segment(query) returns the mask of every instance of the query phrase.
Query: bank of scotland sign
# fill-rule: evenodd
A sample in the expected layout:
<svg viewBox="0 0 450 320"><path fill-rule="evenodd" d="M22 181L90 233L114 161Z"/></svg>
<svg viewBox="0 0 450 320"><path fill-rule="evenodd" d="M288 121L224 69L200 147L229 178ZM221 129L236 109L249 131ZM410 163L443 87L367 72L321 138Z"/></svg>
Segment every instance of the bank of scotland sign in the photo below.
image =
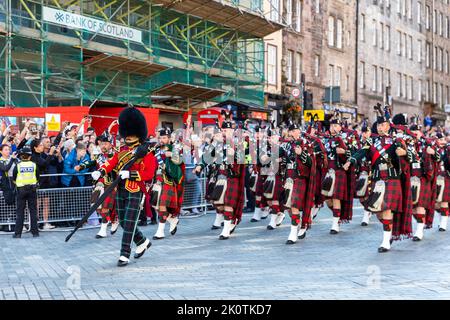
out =
<svg viewBox="0 0 450 320"><path fill-rule="evenodd" d="M102 20L80 15L74 13L43 6L43 20L49 22L65 26L69 28L79 29L112 37L142 43L142 32L139 30L107 22Z"/></svg>

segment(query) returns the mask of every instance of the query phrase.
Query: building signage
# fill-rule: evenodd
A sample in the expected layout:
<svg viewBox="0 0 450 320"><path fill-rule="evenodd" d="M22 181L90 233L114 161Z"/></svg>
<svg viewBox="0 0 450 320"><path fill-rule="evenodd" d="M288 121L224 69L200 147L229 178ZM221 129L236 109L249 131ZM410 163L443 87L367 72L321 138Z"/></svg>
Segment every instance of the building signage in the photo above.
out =
<svg viewBox="0 0 450 320"><path fill-rule="evenodd" d="M69 28L79 29L112 37L142 43L142 32L139 30L108 22L102 20L80 15L78 14L52 8L44 6L42 12L43 20L49 22L65 26Z"/></svg>
<svg viewBox="0 0 450 320"><path fill-rule="evenodd" d="M47 130L52 132L56 132L61 130L61 115L59 114L54 114L46 113L45 116L45 121L47 126Z"/></svg>
<svg viewBox="0 0 450 320"><path fill-rule="evenodd" d="M292 91L292 95L294 98L298 98L299 97L301 93L300 89L296 88L295 87Z"/></svg>
<svg viewBox="0 0 450 320"><path fill-rule="evenodd" d="M267 113L263 112L251 112L251 118L256 119L263 120L267 120Z"/></svg>
<svg viewBox="0 0 450 320"><path fill-rule="evenodd" d="M322 121L326 120L325 119L325 114L324 110L304 110L304 120L307 121L311 121L311 118L313 118L313 120Z"/></svg>

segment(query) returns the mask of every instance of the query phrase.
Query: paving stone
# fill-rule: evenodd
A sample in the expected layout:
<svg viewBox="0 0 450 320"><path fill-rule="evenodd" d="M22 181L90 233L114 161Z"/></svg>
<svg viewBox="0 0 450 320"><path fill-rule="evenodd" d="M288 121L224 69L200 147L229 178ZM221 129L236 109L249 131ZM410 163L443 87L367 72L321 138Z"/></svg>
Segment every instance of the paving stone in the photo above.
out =
<svg viewBox="0 0 450 320"><path fill-rule="evenodd" d="M437 232L436 227L425 231L425 239L419 243L406 240L394 243L391 252L383 254L376 252L382 236L381 226L374 217L368 227L361 227L362 209L358 206L354 213L354 220L349 224L342 225L340 234L334 236L329 234L331 223L331 213L329 209L322 209L305 238L290 246L284 245L290 230L288 218L278 230L266 231L267 219L256 223L250 223L251 214L245 214L235 233L226 241L218 241L220 230L210 230L215 214L190 219L181 219L176 236L166 235L166 239L153 242L151 249L139 260L132 259L126 268L116 268L120 248L121 232L100 240L95 239L96 229L81 230L67 243L63 242L67 232L43 232L38 240L26 237L16 241L8 235L0 235L0 300L19 299L111 299L116 300L131 299L322 299L450 299L450 274L444 272L449 266L450 246L448 242L450 232ZM152 237L157 227L150 225L141 229L146 236Z"/></svg>

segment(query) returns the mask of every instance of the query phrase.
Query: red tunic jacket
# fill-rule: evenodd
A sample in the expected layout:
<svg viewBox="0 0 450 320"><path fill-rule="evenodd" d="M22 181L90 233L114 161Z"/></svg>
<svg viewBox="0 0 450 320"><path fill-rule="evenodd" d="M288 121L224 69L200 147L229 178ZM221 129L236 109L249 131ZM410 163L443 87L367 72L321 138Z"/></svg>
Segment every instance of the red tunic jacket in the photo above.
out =
<svg viewBox="0 0 450 320"><path fill-rule="evenodd" d="M145 185L144 182L152 180L156 171L157 165L157 161L155 157L152 153L148 153L144 158L138 160L129 168L130 174L130 178L125 180L125 187L129 192L134 193L141 191L144 192ZM132 157L134 148L124 147L110 159L99 169L104 175L114 170L118 173L129 159Z"/></svg>

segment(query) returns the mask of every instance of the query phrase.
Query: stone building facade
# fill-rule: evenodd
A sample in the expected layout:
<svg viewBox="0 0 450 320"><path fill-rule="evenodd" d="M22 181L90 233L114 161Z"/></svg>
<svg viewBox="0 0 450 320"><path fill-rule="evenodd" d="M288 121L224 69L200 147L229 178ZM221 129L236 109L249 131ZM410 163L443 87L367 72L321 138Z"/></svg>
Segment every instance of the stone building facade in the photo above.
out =
<svg viewBox="0 0 450 320"><path fill-rule="evenodd" d="M358 29L358 103L360 113L374 118L373 107L377 102L382 103L389 102L393 107L394 113L405 113L410 116L418 115L422 118L428 114L440 119L444 119L442 108L448 101L449 96L447 87L449 83L448 72L448 53L450 41L447 37L449 13L449 7L448 0L399 0L383 1L363 0L359 2Z"/></svg>
<svg viewBox="0 0 450 320"><path fill-rule="evenodd" d="M354 12L355 6L355 0L338 0L334 1L314 0L285 0L284 9L284 22L291 26L283 30L283 93L289 96L294 88L300 88L301 82L301 74L304 74L305 85L303 89L313 93L313 109L329 109L331 99L331 108L336 107L342 110L350 111L355 110L355 73L354 69L355 51L355 16ZM300 15L298 15L296 8L300 8ZM329 96L332 85L331 97ZM293 10L289 10L291 6Z"/></svg>

